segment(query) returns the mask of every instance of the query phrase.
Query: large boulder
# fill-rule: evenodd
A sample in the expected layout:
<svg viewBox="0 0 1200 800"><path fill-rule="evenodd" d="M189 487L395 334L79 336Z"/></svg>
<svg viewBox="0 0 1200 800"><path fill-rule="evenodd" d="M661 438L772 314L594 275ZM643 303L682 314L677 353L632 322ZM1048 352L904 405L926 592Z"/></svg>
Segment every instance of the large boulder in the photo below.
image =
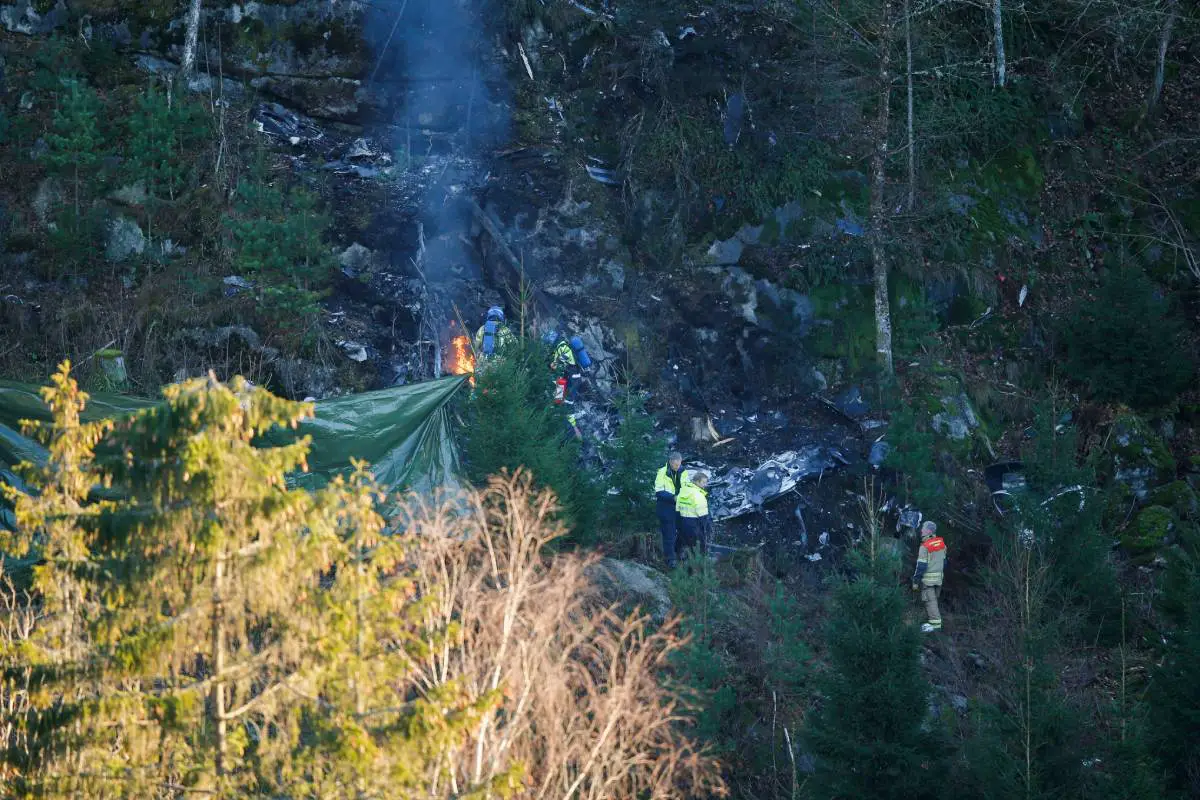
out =
<svg viewBox="0 0 1200 800"><path fill-rule="evenodd" d="M146 238L140 226L133 220L123 216L118 216L109 223L105 254L107 259L113 263L121 263L144 253L146 248Z"/></svg>
<svg viewBox="0 0 1200 800"><path fill-rule="evenodd" d="M0 25L10 32L29 35L48 34L64 26L68 19L68 12L64 0L58 0L49 9L45 9L45 3L37 3L32 0L17 0L16 3L0 5ZM39 11L40 6L43 10Z"/></svg>
<svg viewBox="0 0 1200 800"><path fill-rule="evenodd" d="M640 563L609 558L604 558L588 569L588 576L609 601L635 607L639 607L659 623L665 620L671 608L667 577L662 573L646 565Z"/></svg>
<svg viewBox="0 0 1200 800"><path fill-rule="evenodd" d="M1175 477L1176 463L1167 446L1145 421L1133 414L1124 414L1113 423L1109 446L1111 476L1119 483L1126 485L1138 499L1144 501L1152 488L1171 482Z"/></svg>

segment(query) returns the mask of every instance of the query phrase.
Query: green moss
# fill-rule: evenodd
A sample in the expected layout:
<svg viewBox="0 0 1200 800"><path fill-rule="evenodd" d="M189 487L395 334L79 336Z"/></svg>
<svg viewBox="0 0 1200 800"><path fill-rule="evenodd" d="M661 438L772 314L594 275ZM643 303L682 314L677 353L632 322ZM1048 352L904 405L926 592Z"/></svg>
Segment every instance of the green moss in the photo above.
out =
<svg viewBox="0 0 1200 800"><path fill-rule="evenodd" d="M875 332L872 291L871 286L825 285L813 289L809 295L813 305L815 317L828 323L817 326L810 339L811 346L817 358L844 359L852 373L874 364Z"/></svg>
<svg viewBox="0 0 1200 800"><path fill-rule="evenodd" d="M1122 537L1122 544L1133 554L1144 554L1152 552L1164 544L1177 523L1176 515L1169 509L1162 506L1149 506L1140 512Z"/></svg>
<svg viewBox="0 0 1200 800"><path fill-rule="evenodd" d="M1154 490L1148 496L1147 504L1168 508L1181 519L1190 518L1196 516L1198 511L1198 499L1196 493L1186 481L1178 480Z"/></svg>

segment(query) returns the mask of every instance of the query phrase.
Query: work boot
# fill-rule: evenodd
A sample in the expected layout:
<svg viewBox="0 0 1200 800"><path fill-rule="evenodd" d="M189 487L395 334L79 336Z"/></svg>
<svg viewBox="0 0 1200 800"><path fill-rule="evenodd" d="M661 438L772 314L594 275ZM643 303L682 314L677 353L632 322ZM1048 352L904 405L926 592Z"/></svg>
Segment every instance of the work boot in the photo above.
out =
<svg viewBox="0 0 1200 800"><path fill-rule="evenodd" d="M942 626L941 621L929 622L922 624L921 629L921 633L929 633L940 630Z"/></svg>

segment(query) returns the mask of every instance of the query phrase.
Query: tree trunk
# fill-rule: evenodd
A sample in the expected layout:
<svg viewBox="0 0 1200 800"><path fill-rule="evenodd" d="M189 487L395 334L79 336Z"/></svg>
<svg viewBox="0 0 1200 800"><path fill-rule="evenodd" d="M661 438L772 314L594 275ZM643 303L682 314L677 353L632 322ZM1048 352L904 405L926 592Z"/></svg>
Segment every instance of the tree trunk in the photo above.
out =
<svg viewBox="0 0 1200 800"><path fill-rule="evenodd" d="M1146 105L1146 113L1150 114L1154 111L1160 99L1165 79L1165 64L1166 56L1170 43L1173 29L1178 16L1178 0L1168 0L1167 11L1159 37L1154 81Z"/></svg>
<svg viewBox="0 0 1200 800"><path fill-rule="evenodd" d="M992 14L993 18L994 51L995 59L996 81L997 86L1003 89L1006 85L1006 59L1003 28L1003 19L1002 0L993 0Z"/></svg>
<svg viewBox="0 0 1200 800"><path fill-rule="evenodd" d="M202 0L190 0L189 8L186 21L185 40L179 75L185 81L189 78L195 67L201 14L201 6Z"/></svg>
<svg viewBox="0 0 1200 800"><path fill-rule="evenodd" d="M223 677L225 669L226 652L223 593L226 563L226 553L223 544L215 563L213 581L213 610L212 627L213 681L210 698L216 739L215 766L219 795L223 790L224 776L226 772L227 725L225 701L225 687Z"/></svg>
<svg viewBox="0 0 1200 800"><path fill-rule="evenodd" d="M885 225L886 217L884 192L886 187L885 162L890 114L891 78L890 72L894 22L892 0L884 0L879 45L880 50L879 83L879 104L874 133L874 151L872 159L873 182L870 205L870 244L873 262L874 293L877 359L881 370L887 375L893 374L892 335L888 287L888 267L885 249Z"/></svg>
<svg viewBox="0 0 1200 800"><path fill-rule="evenodd" d="M915 206L916 162L915 153L913 67L910 6L909 0L904 0L906 59L907 117L908 186L907 210L911 213Z"/></svg>

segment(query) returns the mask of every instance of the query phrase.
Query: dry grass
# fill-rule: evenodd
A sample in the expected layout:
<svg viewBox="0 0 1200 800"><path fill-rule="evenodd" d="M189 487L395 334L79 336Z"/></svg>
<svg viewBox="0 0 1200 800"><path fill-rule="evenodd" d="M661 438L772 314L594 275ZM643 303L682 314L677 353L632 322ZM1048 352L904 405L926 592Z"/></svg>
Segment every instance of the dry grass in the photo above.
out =
<svg viewBox="0 0 1200 800"><path fill-rule="evenodd" d="M686 711L660 681L670 655L683 644L674 620L652 631L647 616L621 617L602 604L584 572L595 558L573 554L544 555L546 545L565 532L553 518L553 497L532 492L527 475L494 478L485 491L435 505L412 499L400 522L418 541L415 556L420 593L439 598L425 621L428 630L440 630L454 622L461 634L453 646L435 647L412 673L410 691L426 694L452 681L468 690L470 700L500 689L504 698L498 710L486 716L461 749L444 755L445 781L431 780L431 797L450 797L504 773L514 762L525 766L523 798L691 798L725 794L717 762L686 735Z"/></svg>

